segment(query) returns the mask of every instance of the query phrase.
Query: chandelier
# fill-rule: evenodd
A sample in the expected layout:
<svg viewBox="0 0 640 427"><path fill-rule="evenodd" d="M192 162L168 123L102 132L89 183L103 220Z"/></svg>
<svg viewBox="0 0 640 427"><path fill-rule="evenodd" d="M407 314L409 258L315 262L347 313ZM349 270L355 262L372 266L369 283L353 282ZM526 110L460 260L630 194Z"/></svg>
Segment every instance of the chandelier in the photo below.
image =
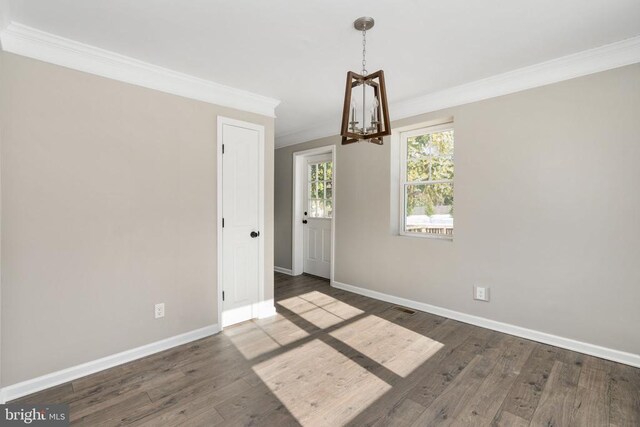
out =
<svg viewBox="0 0 640 427"><path fill-rule="evenodd" d="M388 104L384 76L384 72L380 70L369 74L366 68L366 32L374 26L374 19L370 17L362 17L354 21L354 28L362 33L362 70L360 75L349 70L347 74L341 130L342 144L348 144L364 140L380 145L384 142L382 137L391 134L389 119Z"/></svg>

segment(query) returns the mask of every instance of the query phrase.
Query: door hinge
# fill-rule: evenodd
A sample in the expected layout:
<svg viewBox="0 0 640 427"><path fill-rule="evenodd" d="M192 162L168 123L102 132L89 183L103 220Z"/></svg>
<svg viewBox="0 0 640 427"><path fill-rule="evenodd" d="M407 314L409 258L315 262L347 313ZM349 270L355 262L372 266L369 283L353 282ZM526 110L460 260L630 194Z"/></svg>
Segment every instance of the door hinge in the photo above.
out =
<svg viewBox="0 0 640 427"><path fill-rule="evenodd" d="M222 291L222 299L224 302L225 298L225 293L226 292Z"/></svg>
<svg viewBox="0 0 640 427"><path fill-rule="evenodd" d="M222 218L222 228L224 228L225 224L224 218Z"/></svg>
<svg viewBox="0 0 640 427"><path fill-rule="evenodd" d="M225 152L225 146L226 145L222 144L222 154L226 153Z"/></svg>

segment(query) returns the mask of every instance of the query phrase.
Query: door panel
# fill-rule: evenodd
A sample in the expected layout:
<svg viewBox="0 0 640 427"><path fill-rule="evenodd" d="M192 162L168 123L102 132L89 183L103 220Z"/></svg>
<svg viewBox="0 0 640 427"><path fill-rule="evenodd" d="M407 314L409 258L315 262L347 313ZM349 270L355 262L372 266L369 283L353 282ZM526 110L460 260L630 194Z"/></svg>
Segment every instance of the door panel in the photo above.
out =
<svg viewBox="0 0 640 427"><path fill-rule="evenodd" d="M311 260L316 260L316 243L317 229L313 227L313 222L311 226L307 226L308 236L308 259Z"/></svg>
<svg viewBox="0 0 640 427"><path fill-rule="evenodd" d="M261 237L253 238L250 235L252 231L259 231L260 200L259 193L260 178L259 173L259 164L260 136L258 131L228 124L223 124L222 134L224 147L223 162L223 216L224 220L223 235L223 263L222 267L224 299L223 304L223 326L257 317L257 306L259 299L259 255L259 244Z"/></svg>
<svg viewBox="0 0 640 427"><path fill-rule="evenodd" d="M331 228L329 223L329 228L325 228L322 230L323 242L323 256L322 261L326 263L331 263Z"/></svg>

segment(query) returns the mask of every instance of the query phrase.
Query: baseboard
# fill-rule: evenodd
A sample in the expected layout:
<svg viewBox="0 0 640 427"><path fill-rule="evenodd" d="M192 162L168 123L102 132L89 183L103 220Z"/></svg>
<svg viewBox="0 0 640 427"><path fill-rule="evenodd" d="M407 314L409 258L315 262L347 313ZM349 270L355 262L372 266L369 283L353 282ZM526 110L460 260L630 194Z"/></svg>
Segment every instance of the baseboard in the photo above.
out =
<svg viewBox="0 0 640 427"><path fill-rule="evenodd" d="M383 293L335 281L331 281L331 286L368 297L456 320L470 324L558 347L586 354L640 368L640 355L621 351L550 334L505 323L452 310Z"/></svg>
<svg viewBox="0 0 640 427"><path fill-rule="evenodd" d="M74 380L97 372L147 356L218 333L220 329L219 324L215 324L188 332L115 354L48 374L29 380L4 387L0 390L0 403L4 403L42 390Z"/></svg>
<svg viewBox="0 0 640 427"><path fill-rule="evenodd" d="M273 298L269 300L266 300L261 302L259 306L258 317L260 319L269 318L267 317L275 316L277 313Z"/></svg>
<svg viewBox="0 0 640 427"><path fill-rule="evenodd" d="M222 326L224 328L253 319L262 319L277 315L276 314L276 310L273 298L267 300L261 301L254 303L250 306L245 306L227 310L222 313Z"/></svg>
<svg viewBox="0 0 640 427"><path fill-rule="evenodd" d="M282 267L274 266L274 271L277 272L284 274L291 275L293 275L293 273L291 269L287 269Z"/></svg>

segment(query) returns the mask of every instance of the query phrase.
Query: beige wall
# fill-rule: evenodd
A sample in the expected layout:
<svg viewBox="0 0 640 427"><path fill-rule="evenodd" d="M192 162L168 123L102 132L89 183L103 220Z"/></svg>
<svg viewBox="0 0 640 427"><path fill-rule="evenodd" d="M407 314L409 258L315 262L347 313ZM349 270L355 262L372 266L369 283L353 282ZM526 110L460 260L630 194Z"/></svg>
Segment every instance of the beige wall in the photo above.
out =
<svg viewBox="0 0 640 427"><path fill-rule="evenodd" d="M336 281L640 355L640 265L640 190L640 65L634 65L396 122L395 127L453 116L456 124L455 237L453 241L400 237L391 232L390 140L381 147L362 143L344 147L333 137L276 150L276 266L291 268L291 170L292 152L329 144L338 144L337 159L336 246ZM473 283L491 287L491 303L472 301Z"/></svg>
<svg viewBox="0 0 640 427"><path fill-rule="evenodd" d="M4 53L1 87L2 148L1 152L2 216L2 385L7 385L216 323L216 116L221 115L266 125L265 208L266 269L265 282L267 299L273 296L273 120L143 88ZM160 301L166 303L166 318L154 320L152 306Z"/></svg>

